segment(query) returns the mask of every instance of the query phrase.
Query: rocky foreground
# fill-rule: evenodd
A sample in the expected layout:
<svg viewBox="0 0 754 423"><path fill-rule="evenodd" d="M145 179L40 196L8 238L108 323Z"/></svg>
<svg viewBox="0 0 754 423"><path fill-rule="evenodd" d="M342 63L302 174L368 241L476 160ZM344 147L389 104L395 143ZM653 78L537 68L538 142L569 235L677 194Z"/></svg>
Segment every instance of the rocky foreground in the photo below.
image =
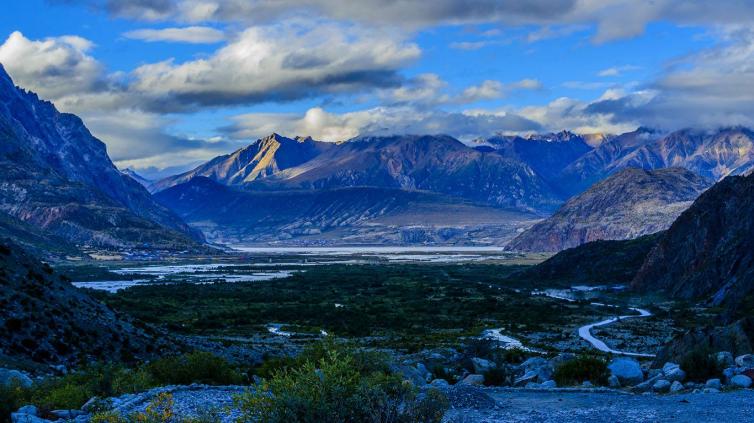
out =
<svg viewBox="0 0 754 423"><path fill-rule="evenodd" d="M443 421L450 423L499 422L551 422L555 423L584 422L650 422L665 421L688 422L751 421L751 409L743 405L754 402L754 390L743 390L727 393L688 393L659 396L633 395L620 391L601 388L581 389L530 389L486 388L461 384L453 387L443 388L450 401L450 407ZM115 409L124 415L145 411L151 401L161 393L170 393L174 402L173 412L176 416L184 418L195 418L215 416L219 422L234 423L240 414L234 407L233 397L249 388L236 386L216 387L202 385L162 387L140 394L126 396L114 399ZM46 423L51 421L36 416L39 410L29 405L13 415L13 423ZM57 411L61 421L88 422L91 416L85 411Z"/></svg>
<svg viewBox="0 0 754 423"><path fill-rule="evenodd" d="M516 376L509 387L485 387L485 378L496 364L480 358L471 358L476 373L467 374L453 386L443 379L434 379L423 363L397 365L395 370L417 386L421 393L434 388L444 393L449 402L449 409L444 418L445 422L516 422L520 421L569 422L607 421L611 422L700 421L721 421L726 418L735 421L751 421L750 407L743 406L753 402L754 355L748 354L734 358L730 353L720 352L714 356L725 377L710 379L703 383L688 381L686 371L674 363L666 363L660 368L646 370L633 358L618 357L609 363L608 387L597 387L587 379L579 386L559 387L553 378L554 368L577 358L567 354L562 354L549 360L541 357L533 357L508 369ZM145 412L155 399L168 395L172 404L172 413L177 418L208 419L221 422L236 422L240 415L233 398L256 386L212 386L195 384L188 386L166 386L113 398L93 398L79 410L56 410L43 414L33 406L24 406L11 416L13 423L88 422L97 410L107 409L123 417ZM14 372L16 378L24 376Z"/></svg>

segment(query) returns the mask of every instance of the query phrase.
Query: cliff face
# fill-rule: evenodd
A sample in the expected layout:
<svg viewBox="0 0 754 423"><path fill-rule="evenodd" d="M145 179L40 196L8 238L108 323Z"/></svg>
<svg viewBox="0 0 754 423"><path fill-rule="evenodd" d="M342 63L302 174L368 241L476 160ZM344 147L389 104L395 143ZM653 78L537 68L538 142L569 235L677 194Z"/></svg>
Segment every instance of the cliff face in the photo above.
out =
<svg viewBox="0 0 754 423"><path fill-rule="evenodd" d="M537 224L514 239L506 248L518 251L559 251L597 240L617 240L630 239L667 229L672 223L712 182L685 169L674 168L652 171L630 168L619 172L571 199L552 216Z"/></svg>
<svg viewBox="0 0 754 423"><path fill-rule="evenodd" d="M113 164L107 154L104 144L93 136L77 116L58 112L51 103L41 100L34 94L15 87L9 76L0 68L0 210L15 218L31 224L76 244L88 244L109 247L124 247L148 244L168 248L186 248L202 240L201 234L191 229L174 214L154 201L144 187L131 178L122 174Z"/></svg>
<svg viewBox="0 0 754 423"><path fill-rule="evenodd" d="M728 306L730 310L738 309L754 291L754 175L729 177L718 183L698 198L691 207L677 219L651 252L632 283L635 288L646 290L663 290L673 297L689 299L701 298L708 299L712 304Z"/></svg>

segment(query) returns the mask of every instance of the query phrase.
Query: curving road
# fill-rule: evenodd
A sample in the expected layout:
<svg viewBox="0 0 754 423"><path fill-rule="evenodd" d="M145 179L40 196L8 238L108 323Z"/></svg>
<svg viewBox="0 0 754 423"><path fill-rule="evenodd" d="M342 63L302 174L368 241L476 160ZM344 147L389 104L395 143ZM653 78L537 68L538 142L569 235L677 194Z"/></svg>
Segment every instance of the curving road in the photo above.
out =
<svg viewBox="0 0 754 423"><path fill-rule="evenodd" d="M633 315L619 316L583 326L579 328L578 332L580 337L589 342L592 346L601 351L618 355L638 357L645 357L650 358L656 356L653 354L648 354L622 351L612 349L603 341L594 337L591 333L591 329L595 327L607 325L615 322L619 320L623 320L633 318L638 318L651 316L650 312L644 309L636 308L629 308L639 313L638 315ZM610 306L608 305L597 303L593 303L591 304Z"/></svg>
<svg viewBox="0 0 754 423"><path fill-rule="evenodd" d="M603 341L594 337L591 333L591 329L595 327L608 325L617 321L626 319L648 317L652 315L648 310L637 308L628 308L640 314L634 315L630 315L618 316L583 326L578 329L578 333L580 337L588 342L595 348L601 351L618 355L637 357L642 357L651 358L656 356L653 354L648 354L622 351L612 349ZM570 302L574 302L574 299L544 291L538 291L535 295L544 295L553 298ZM592 302L591 305L606 307L619 308L619 306L601 303Z"/></svg>

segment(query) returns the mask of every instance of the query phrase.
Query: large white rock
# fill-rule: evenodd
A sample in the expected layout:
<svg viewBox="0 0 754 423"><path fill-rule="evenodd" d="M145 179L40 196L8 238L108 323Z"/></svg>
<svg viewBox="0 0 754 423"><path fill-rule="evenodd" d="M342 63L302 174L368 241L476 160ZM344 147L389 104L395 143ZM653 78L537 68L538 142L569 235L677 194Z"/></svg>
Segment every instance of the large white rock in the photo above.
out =
<svg viewBox="0 0 754 423"><path fill-rule="evenodd" d="M612 374L618 378L622 386L634 386L640 383L645 379L641 368L639 364L635 359L627 358L615 358L608 366L608 368Z"/></svg>
<svg viewBox="0 0 754 423"><path fill-rule="evenodd" d="M28 376L22 372L15 370L3 368L0 368L0 386L11 386L11 384L15 383L22 387L29 388L33 383L32 379Z"/></svg>
<svg viewBox="0 0 754 423"><path fill-rule="evenodd" d="M482 374L496 367L495 363L485 359L477 357L473 357L471 361L474 368L474 372L478 374Z"/></svg>
<svg viewBox="0 0 754 423"><path fill-rule="evenodd" d="M748 388L752 386L752 379L745 375L741 374L735 376L731 378L730 384L737 387L742 388Z"/></svg>
<svg viewBox="0 0 754 423"><path fill-rule="evenodd" d="M678 364L669 362L663 366L662 371L665 379L671 382L676 381L683 381L686 377L686 373L682 370Z"/></svg>
<svg viewBox="0 0 754 423"><path fill-rule="evenodd" d="M705 388L708 389L713 389L717 390L721 389L722 384L721 383L720 379L714 378L716 379L709 379L705 384Z"/></svg>
<svg viewBox="0 0 754 423"><path fill-rule="evenodd" d="M470 374L459 383L463 384L468 385L482 386L484 383L484 376L479 374Z"/></svg>
<svg viewBox="0 0 754 423"><path fill-rule="evenodd" d="M677 393L683 391L684 387L684 385L678 381L674 381L671 385L670 388L670 392L673 393Z"/></svg>
<svg viewBox="0 0 754 423"><path fill-rule="evenodd" d="M667 380L661 379L654 383L652 389L656 392L661 392L663 393L668 391L671 387L671 383Z"/></svg>

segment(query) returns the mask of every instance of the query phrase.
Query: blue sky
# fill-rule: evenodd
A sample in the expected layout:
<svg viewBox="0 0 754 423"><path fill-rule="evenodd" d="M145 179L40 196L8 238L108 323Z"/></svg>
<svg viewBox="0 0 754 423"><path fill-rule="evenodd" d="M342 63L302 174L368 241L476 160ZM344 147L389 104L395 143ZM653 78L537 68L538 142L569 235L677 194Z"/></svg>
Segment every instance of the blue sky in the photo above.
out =
<svg viewBox="0 0 754 423"><path fill-rule="evenodd" d="M515 2L438 0L430 11L422 1L395 2L328 0L275 1L207 0L30 0L7 3L0 18L0 61L17 83L55 102L61 110L81 115L94 134L106 142L115 163L154 173L159 169L181 167L224 153L272 131L338 141L367 133L442 132L466 139L498 133L527 133L567 129L579 132L622 132L643 124L669 130L690 126L750 125L754 100L744 93L752 81L751 7L737 0L716 2L661 0L644 1L608 0L601 2L562 0L536 0L524 3Z"/></svg>

